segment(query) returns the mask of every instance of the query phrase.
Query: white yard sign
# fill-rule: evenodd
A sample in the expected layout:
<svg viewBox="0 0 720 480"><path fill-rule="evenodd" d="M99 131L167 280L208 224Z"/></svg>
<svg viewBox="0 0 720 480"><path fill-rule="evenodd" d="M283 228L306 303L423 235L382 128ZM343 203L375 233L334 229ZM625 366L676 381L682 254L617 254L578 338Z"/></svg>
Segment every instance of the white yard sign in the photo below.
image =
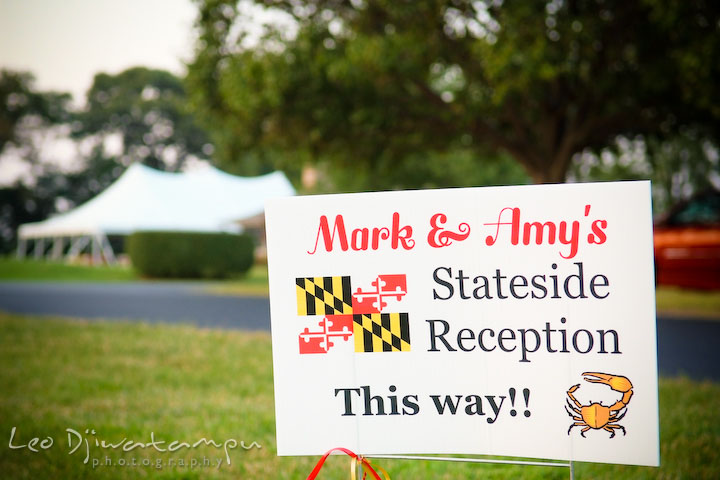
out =
<svg viewBox="0 0 720 480"><path fill-rule="evenodd" d="M479 454L647 465L659 465L657 370L650 182L477 188L296 197L269 201L266 208L278 455L317 455L340 445L362 454Z"/></svg>

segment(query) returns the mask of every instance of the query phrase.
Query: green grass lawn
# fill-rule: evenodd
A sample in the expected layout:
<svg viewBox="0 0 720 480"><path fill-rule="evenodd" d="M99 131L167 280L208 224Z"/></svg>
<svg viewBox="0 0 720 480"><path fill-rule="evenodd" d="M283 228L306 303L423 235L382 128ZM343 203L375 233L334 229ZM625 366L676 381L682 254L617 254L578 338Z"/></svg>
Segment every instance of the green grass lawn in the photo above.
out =
<svg viewBox="0 0 720 480"><path fill-rule="evenodd" d="M209 282L206 289L208 292L220 295L231 295L244 296L248 295L257 296L268 296L268 272L267 265L261 264L256 264L241 278L230 279L218 282Z"/></svg>
<svg viewBox="0 0 720 480"><path fill-rule="evenodd" d="M69 282L117 282L140 281L153 281L140 277L130 266L108 266L74 265L60 262L29 259L19 260L12 257L0 257L0 281L46 281ZM255 265L244 276L220 280L209 280L205 281L208 291L219 294L242 295L262 295L267 296L268 291L267 278L267 267L263 265Z"/></svg>
<svg viewBox="0 0 720 480"><path fill-rule="evenodd" d="M656 289L656 298L657 310L667 315L680 316L690 316L711 319L720 319L720 291L698 291L681 289L676 287L667 287L663 286Z"/></svg>
<svg viewBox="0 0 720 480"><path fill-rule="evenodd" d="M40 478L305 479L318 459L313 457L276 457L270 334L205 330L182 326L156 326L115 322L102 323L0 314L0 470L2 478ZM663 378L660 383L661 469L582 463L576 465L575 478L633 479L638 478L720 478L720 384ZM376 460L395 479L519 478L568 479L568 469L392 460ZM249 446L256 441L262 448L228 450L231 462L218 468L179 466L181 458L189 465L193 461L225 459L225 451L208 445L162 453L149 448L128 452L95 446L94 440L116 443L124 438L148 444L152 431L157 441L182 441L193 443L202 438L212 439L221 444L232 438ZM348 478L348 459L335 456L319 476L325 479ZM36 452L8 447L12 427L17 427L13 445L25 445L34 437L55 439L52 447ZM85 449L68 454L68 427L90 442L90 460L84 465ZM130 463L134 460L139 466L117 466L121 460ZM94 457L102 464L92 468ZM159 460L165 463L159 470L155 465ZM172 458L176 466L166 466Z"/></svg>
<svg viewBox="0 0 720 480"><path fill-rule="evenodd" d="M19 260L12 257L0 257L0 280L17 281L51 281L74 282L110 282L139 280L138 276L131 267L123 266L105 266L73 265L55 261L46 261L30 259Z"/></svg>

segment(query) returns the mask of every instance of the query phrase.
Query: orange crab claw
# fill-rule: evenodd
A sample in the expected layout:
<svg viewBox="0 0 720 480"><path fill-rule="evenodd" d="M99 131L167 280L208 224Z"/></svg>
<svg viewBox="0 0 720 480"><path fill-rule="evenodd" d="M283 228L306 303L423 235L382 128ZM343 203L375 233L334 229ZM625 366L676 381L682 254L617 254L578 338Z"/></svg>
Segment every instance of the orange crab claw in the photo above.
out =
<svg viewBox="0 0 720 480"><path fill-rule="evenodd" d="M633 387L630 381L627 377L599 372L586 372L581 375L585 376L584 380L591 383L600 383L608 385L613 390L623 393L631 391Z"/></svg>

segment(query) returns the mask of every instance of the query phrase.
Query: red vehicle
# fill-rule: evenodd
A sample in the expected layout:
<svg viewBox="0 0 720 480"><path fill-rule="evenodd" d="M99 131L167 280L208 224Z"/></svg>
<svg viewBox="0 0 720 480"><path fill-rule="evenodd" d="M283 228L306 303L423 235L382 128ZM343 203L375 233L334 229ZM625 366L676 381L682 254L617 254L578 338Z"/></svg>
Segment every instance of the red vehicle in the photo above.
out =
<svg viewBox="0 0 720 480"><path fill-rule="evenodd" d="M720 289L720 192L712 189L703 192L676 206L662 219L655 224L654 243L656 280L659 285L671 285L699 289Z"/></svg>

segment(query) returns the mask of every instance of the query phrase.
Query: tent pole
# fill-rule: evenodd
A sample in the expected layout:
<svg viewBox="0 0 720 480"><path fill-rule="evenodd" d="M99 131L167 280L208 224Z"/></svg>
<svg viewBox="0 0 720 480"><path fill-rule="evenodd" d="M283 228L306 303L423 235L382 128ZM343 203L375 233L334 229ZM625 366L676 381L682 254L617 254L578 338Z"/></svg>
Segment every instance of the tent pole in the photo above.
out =
<svg viewBox="0 0 720 480"><path fill-rule="evenodd" d="M108 265L112 265L116 263L116 258L114 252L107 236L105 233L100 233L99 237L101 241L102 255L105 261Z"/></svg>
<svg viewBox="0 0 720 480"><path fill-rule="evenodd" d="M20 238L18 239L17 250L17 258L20 259L24 259L26 255L26 250L27 246L26 239L24 238Z"/></svg>
<svg viewBox="0 0 720 480"><path fill-rule="evenodd" d="M63 237L55 237L53 240L52 257L50 257L54 260L59 260L62 256L63 245L64 241L63 242Z"/></svg>
<svg viewBox="0 0 720 480"><path fill-rule="evenodd" d="M36 259L40 259L44 254L45 247L44 242L44 237L40 237L35 239L34 254L34 258Z"/></svg>
<svg viewBox="0 0 720 480"><path fill-rule="evenodd" d="M71 247L68 252L67 256L69 260L75 259L81 252L88 243L89 237L83 235L76 238L72 243Z"/></svg>
<svg viewBox="0 0 720 480"><path fill-rule="evenodd" d="M100 250L100 241L99 236L100 235L96 234L91 237L91 241L92 263L94 265L98 265L102 263L101 255Z"/></svg>

